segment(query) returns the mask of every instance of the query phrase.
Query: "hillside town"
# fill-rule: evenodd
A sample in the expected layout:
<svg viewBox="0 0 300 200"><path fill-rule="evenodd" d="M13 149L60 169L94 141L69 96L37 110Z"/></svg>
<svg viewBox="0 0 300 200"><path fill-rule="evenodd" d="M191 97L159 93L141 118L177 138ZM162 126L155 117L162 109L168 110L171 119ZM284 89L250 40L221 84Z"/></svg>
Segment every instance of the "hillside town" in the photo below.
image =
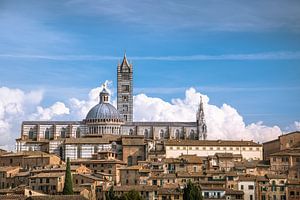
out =
<svg viewBox="0 0 300 200"><path fill-rule="evenodd" d="M274 140L263 143L247 140L209 140L209 128L206 124L204 108L202 98L199 99L199 107L194 122L133 122L133 66L128 61L125 54L122 62L118 64L118 83L117 108L110 104L110 94L104 84L100 92L98 104L92 107L83 121L24 121L21 126L21 135L16 140L16 152L0 151L0 199L70 199L109 200L106 194L113 191L116 196L121 196L133 190L146 200L184 200L184 189L188 183L196 184L201 190L202 200L219 199L234 200L238 199L253 200L300 200L300 132L291 132L280 136ZM71 183L72 195L62 197L68 169L72 176Z"/></svg>

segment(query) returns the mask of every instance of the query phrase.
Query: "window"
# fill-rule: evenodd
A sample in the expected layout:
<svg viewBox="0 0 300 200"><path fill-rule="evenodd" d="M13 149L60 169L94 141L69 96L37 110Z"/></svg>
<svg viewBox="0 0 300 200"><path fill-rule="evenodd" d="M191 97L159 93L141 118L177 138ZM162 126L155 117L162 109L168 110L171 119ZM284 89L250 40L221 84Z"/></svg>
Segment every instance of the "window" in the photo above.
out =
<svg viewBox="0 0 300 200"><path fill-rule="evenodd" d="M276 200L276 195L273 195L273 200Z"/></svg>
<svg viewBox="0 0 300 200"><path fill-rule="evenodd" d="M130 129L129 131L129 135L133 135L133 129Z"/></svg>
<svg viewBox="0 0 300 200"><path fill-rule="evenodd" d="M178 129L176 129L175 132L175 137L176 139L180 139L180 134Z"/></svg>
<svg viewBox="0 0 300 200"><path fill-rule="evenodd" d="M191 140L195 140L196 138L196 136L194 131L193 128L190 132L190 138Z"/></svg>
<svg viewBox="0 0 300 200"><path fill-rule="evenodd" d="M77 147L77 158L81 158L81 146L79 144Z"/></svg>
<svg viewBox="0 0 300 200"><path fill-rule="evenodd" d="M273 157L273 162L276 162L276 157Z"/></svg>
<svg viewBox="0 0 300 200"><path fill-rule="evenodd" d="M46 181L46 183L49 183L49 178L47 178Z"/></svg>
<svg viewBox="0 0 300 200"><path fill-rule="evenodd" d="M253 185L249 185L248 188L249 190L253 190L254 188L254 186Z"/></svg>
<svg viewBox="0 0 300 200"><path fill-rule="evenodd" d="M36 139L36 134L32 128L30 128L29 133L29 139Z"/></svg>
<svg viewBox="0 0 300 200"><path fill-rule="evenodd" d="M122 110L126 112L128 111L128 105L123 105L123 109Z"/></svg>
<svg viewBox="0 0 300 200"><path fill-rule="evenodd" d="M122 99L124 102L128 102L128 96L127 95L123 95L122 98Z"/></svg>
<svg viewBox="0 0 300 200"><path fill-rule="evenodd" d="M164 130L160 130L160 139L163 139L164 137Z"/></svg>
<svg viewBox="0 0 300 200"><path fill-rule="evenodd" d="M250 200L253 200L253 195L250 195Z"/></svg>
<svg viewBox="0 0 300 200"><path fill-rule="evenodd" d="M132 166L133 165L133 161L132 156L128 156L127 162L128 164L128 166Z"/></svg>
<svg viewBox="0 0 300 200"><path fill-rule="evenodd" d="M94 153L97 153L98 151L98 146L96 144L94 147Z"/></svg>
<svg viewBox="0 0 300 200"><path fill-rule="evenodd" d="M129 92L129 85L123 85L121 86L122 92Z"/></svg>
<svg viewBox="0 0 300 200"><path fill-rule="evenodd" d="M149 138L149 136L148 129L145 129L144 132L144 136L145 138Z"/></svg>
<svg viewBox="0 0 300 200"><path fill-rule="evenodd" d="M66 128L62 128L61 131L61 138L66 138Z"/></svg>
<svg viewBox="0 0 300 200"><path fill-rule="evenodd" d="M243 184L242 186L241 184L241 190L245 189L244 188Z"/></svg>
<svg viewBox="0 0 300 200"><path fill-rule="evenodd" d="M261 200L266 200L266 195L262 195L261 198Z"/></svg>
<svg viewBox="0 0 300 200"><path fill-rule="evenodd" d="M45 131L45 139L50 139L50 132L48 127Z"/></svg>
<svg viewBox="0 0 300 200"><path fill-rule="evenodd" d="M80 128L77 128L76 133L76 138L80 138Z"/></svg>

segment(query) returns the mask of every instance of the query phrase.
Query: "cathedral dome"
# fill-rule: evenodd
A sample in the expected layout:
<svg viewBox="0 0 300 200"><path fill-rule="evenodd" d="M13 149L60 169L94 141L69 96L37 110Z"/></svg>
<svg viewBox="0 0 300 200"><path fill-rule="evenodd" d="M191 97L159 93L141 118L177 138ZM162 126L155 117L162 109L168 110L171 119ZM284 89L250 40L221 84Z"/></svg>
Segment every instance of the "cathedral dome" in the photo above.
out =
<svg viewBox="0 0 300 200"><path fill-rule="evenodd" d="M110 121L119 122L121 119L121 117L118 111L114 106L110 104L108 98L109 98L109 94L107 90L106 90L104 86L103 89L100 93L100 102L91 109L88 113L86 117L86 121L89 122L105 122Z"/></svg>
<svg viewBox="0 0 300 200"><path fill-rule="evenodd" d="M97 119L112 120L117 119L117 120L121 119L120 115L116 108L112 105L109 103L99 103L91 109L88 113L86 117L86 120Z"/></svg>

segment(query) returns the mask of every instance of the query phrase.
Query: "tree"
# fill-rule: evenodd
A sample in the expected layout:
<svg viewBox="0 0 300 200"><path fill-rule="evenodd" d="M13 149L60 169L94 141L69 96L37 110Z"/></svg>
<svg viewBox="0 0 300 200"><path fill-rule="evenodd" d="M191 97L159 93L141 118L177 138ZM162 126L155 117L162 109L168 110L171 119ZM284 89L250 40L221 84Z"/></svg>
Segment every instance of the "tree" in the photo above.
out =
<svg viewBox="0 0 300 200"><path fill-rule="evenodd" d="M128 192L123 195L124 196L120 198L122 199L127 200L143 200L143 197L139 194L140 193L134 190L132 190Z"/></svg>
<svg viewBox="0 0 300 200"><path fill-rule="evenodd" d="M67 163L65 175L65 180L64 184L63 193L65 195L72 195L73 193L73 185L71 172L70 165L70 161L68 157L67 159Z"/></svg>
<svg viewBox="0 0 300 200"><path fill-rule="evenodd" d="M108 200L118 200L119 199L115 194L114 190L113 189L113 185L109 190L109 191L105 193L105 199Z"/></svg>
<svg viewBox="0 0 300 200"><path fill-rule="evenodd" d="M201 189L200 187L194 184L190 181L189 181L185 187L183 193L183 200L202 200L202 196Z"/></svg>

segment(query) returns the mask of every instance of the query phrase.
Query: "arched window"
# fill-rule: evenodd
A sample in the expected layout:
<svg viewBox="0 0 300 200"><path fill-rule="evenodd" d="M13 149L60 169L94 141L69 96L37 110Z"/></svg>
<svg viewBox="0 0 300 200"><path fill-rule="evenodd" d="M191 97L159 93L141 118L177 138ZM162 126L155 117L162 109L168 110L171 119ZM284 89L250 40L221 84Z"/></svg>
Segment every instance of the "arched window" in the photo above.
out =
<svg viewBox="0 0 300 200"><path fill-rule="evenodd" d="M165 139L169 139L169 132L170 131L166 130L164 136Z"/></svg>
<svg viewBox="0 0 300 200"><path fill-rule="evenodd" d="M127 160L127 164L128 166L132 166L133 165L133 161L132 156L128 156Z"/></svg>
<svg viewBox="0 0 300 200"><path fill-rule="evenodd" d="M144 132L144 136L145 138L149 138L149 136L148 129L145 129Z"/></svg>
<svg viewBox="0 0 300 200"><path fill-rule="evenodd" d="M34 130L31 128L30 127L29 134L29 139L34 139L34 134L35 136Z"/></svg>
<svg viewBox="0 0 300 200"><path fill-rule="evenodd" d="M180 139L180 133L178 129L176 129L175 134L176 139Z"/></svg>
<svg viewBox="0 0 300 200"><path fill-rule="evenodd" d="M133 129L130 129L129 131L129 135L133 135Z"/></svg>
<svg viewBox="0 0 300 200"><path fill-rule="evenodd" d="M46 128L45 133L45 139L50 139L50 132L49 128Z"/></svg>
<svg viewBox="0 0 300 200"><path fill-rule="evenodd" d="M193 140L195 139L195 134L194 130L191 130L190 133L190 139Z"/></svg>
<svg viewBox="0 0 300 200"><path fill-rule="evenodd" d="M63 148L62 145L59 149L59 154L61 159L63 159L63 155L64 151L63 153Z"/></svg>
<svg viewBox="0 0 300 200"><path fill-rule="evenodd" d="M61 131L61 138L66 138L66 128L62 128Z"/></svg>
<svg viewBox="0 0 300 200"><path fill-rule="evenodd" d="M80 138L80 128L77 128L76 131L76 138Z"/></svg>
<svg viewBox="0 0 300 200"><path fill-rule="evenodd" d="M164 130L161 129L160 132L160 139L163 139L164 137Z"/></svg>
<svg viewBox="0 0 300 200"><path fill-rule="evenodd" d="M184 139L184 132L182 131L180 131L180 139Z"/></svg>

